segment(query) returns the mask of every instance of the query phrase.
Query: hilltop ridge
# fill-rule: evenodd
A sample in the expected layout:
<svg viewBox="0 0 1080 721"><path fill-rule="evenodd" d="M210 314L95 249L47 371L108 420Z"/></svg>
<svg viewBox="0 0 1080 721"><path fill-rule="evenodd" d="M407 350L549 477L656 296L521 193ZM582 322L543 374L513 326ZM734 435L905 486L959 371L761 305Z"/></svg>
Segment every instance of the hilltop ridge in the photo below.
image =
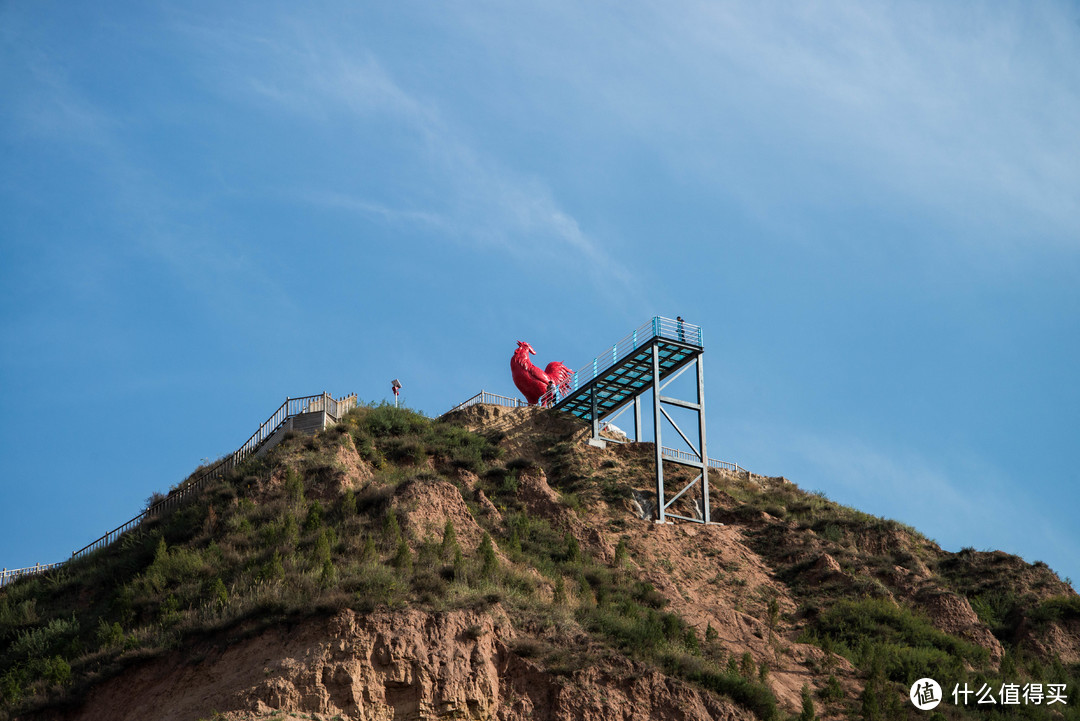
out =
<svg viewBox="0 0 1080 721"><path fill-rule="evenodd" d="M780 718L812 711L820 718L914 718L922 715L905 699L912 680L929 675L942 684L1064 683L1068 694L1065 705L1024 707L1031 718L1076 718L1080 683L1080 597L1048 568L999 552L948 552L907 526L847 508L780 478L711 472L714 526L653 523L634 500L650 490L654 449L648 443L590 447L586 424L565 413L475 405L434 420L390 406L360 406L314 437L290 434L268 454L245 462L190 503L63 569L0 588L0 718L55 719L485 718L512 719ZM941 707L950 719L978 715L975 707ZM679 488L683 471L673 469L667 481Z"/></svg>

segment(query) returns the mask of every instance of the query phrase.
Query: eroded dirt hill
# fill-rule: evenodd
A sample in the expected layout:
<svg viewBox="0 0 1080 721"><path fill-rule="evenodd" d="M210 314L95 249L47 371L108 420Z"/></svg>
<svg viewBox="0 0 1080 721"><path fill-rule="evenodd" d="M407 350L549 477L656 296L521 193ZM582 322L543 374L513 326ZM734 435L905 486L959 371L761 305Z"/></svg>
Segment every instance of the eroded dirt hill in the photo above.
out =
<svg viewBox="0 0 1080 721"><path fill-rule="evenodd" d="M191 650L195 657L175 654L135 669L93 691L78 716L89 721L139 721L150 718L177 721L206 716L208 708L230 710L215 715L231 719L342 718L376 721L443 718L528 720L565 719L733 719L753 717L743 709L651 670L618 660L612 668L586 668L566 677L546 671L541 665L515 651L514 625L499 608L431 613L413 610L385 611L361 614L345 609L332 616L269 629L243 640L203 644Z"/></svg>
<svg viewBox="0 0 1080 721"><path fill-rule="evenodd" d="M1001 553L947 553L909 527L847 509L780 478L712 473L713 518L723 525L658 524L642 516L653 478L651 444L589 446L585 424L557 412L475 405L437 423L393 408L361 408L318 438L292 438L191 505L58 575L17 584L0 592L3 712L41 719L271 719L651 719L766 718L813 709L819 718L906 718L917 713L905 700L912 672L950 681L1064 679L1075 699L1080 653L1080 604L1074 591L1047 568ZM691 477L673 468L666 479L676 491ZM694 499L688 493L677 510L691 516Z"/></svg>

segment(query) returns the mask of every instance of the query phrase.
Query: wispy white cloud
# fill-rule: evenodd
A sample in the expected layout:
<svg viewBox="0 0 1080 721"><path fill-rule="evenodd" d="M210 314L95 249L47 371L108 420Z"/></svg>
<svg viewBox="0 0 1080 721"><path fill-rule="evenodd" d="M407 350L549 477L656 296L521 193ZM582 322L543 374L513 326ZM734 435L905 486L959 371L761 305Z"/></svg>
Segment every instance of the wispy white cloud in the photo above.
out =
<svg viewBox="0 0 1080 721"><path fill-rule="evenodd" d="M675 177L691 177L781 227L788 237L799 238L808 210L886 208L901 218L918 213L951 227L950 242L985 245L996 240L1014 249L1029 242L1076 249L1080 216L1080 135L1073 130L1080 111L1080 43L1074 6L1051 2L1018 5L820 2L793 6L751 2L719 3L690 1L660 6L620 4L617 22L610 7L560 3L530 15L528 52L521 52L522 33L509 30L512 14L477 10L470 26L500 61L520 63L529 77L542 77L565 90L559 109L582 126L600 127L665 159Z"/></svg>
<svg viewBox="0 0 1080 721"><path fill-rule="evenodd" d="M447 119L439 101L403 87L375 54L361 43L347 44L335 33L292 16L282 16L255 35L232 28L226 31L196 25L186 27L186 32L199 40L205 51L226 61L213 63L215 69L226 67L223 93L248 93L248 101L269 104L275 112L293 113L313 123L312 132L318 133L329 126L352 125L355 142L379 145L387 122L395 128L393 135L409 137L387 152L393 155L378 168L389 174L388 181L403 183L411 192L385 197L358 191L336 180L323 187L302 187L289 190L298 199L349 210L392 223L412 223L442 232L445 239L482 248L496 249L530 268L539 263L556 264L569 273L578 267L613 295L625 291L634 275L618 260L561 205L544 179L515 167L505 158L497 158L472 138L479 129L460 127ZM408 166L410 174L394 169L394 165Z"/></svg>
<svg viewBox="0 0 1080 721"><path fill-rule="evenodd" d="M420 210L409 210L393 208L384 204L332 191L300 193L301 201L325 207L341 209L379 219L395 224L421 225L446 233L456 233L460 232L447 217L437 213Z"/></svg>

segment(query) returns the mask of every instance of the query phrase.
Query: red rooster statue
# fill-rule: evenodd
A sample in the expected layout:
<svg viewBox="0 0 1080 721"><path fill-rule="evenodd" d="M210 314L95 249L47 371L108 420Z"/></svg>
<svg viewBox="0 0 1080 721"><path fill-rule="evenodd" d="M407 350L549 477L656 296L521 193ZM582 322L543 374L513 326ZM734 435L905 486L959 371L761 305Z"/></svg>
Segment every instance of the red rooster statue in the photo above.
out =
<svg viewBox="0 0 1080 721"><path fill-rule="evenodd" d="M529 355L535 355L535 351L529 343L518 340L518 346L512 357L510 362L514 383L524 396L530 405L536 404L542 395L547 391L549 381L565 391L565 385L571 375L571 370L561 362L554 361L548 364L546 369L542 370L531 362Z"/></svg>

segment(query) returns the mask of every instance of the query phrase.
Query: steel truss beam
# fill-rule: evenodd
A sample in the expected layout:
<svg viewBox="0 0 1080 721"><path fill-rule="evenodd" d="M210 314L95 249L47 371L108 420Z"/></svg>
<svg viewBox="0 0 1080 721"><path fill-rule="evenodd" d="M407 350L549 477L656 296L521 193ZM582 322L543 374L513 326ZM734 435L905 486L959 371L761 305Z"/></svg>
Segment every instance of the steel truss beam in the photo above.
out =
<svg viewBox="0 0 1080 721"><path fill-rule="evenodd" d="M654 435L656 447L656 523L665 523L668 517L683 520L707 524L712 522L709 495L707 451L705 421L703 361L703 351L696 352L690 363L666 379L664 383L659 382L659 349L654 342L652 350L653 372L652 392L654 408ZM671 498L666 498L664 487L664 463L674 463L694 468L699 471L696 477ZM662 390L692 366L696 369L697 381L695 402L660 394ZM665 419L689 447L697 461L664 456L662 433ZM681 497L695 487L700 487L702 518L690 518L666 511ZM663 406L673 406L693 411L697 414L697 443L678 425Z"/></svg>

